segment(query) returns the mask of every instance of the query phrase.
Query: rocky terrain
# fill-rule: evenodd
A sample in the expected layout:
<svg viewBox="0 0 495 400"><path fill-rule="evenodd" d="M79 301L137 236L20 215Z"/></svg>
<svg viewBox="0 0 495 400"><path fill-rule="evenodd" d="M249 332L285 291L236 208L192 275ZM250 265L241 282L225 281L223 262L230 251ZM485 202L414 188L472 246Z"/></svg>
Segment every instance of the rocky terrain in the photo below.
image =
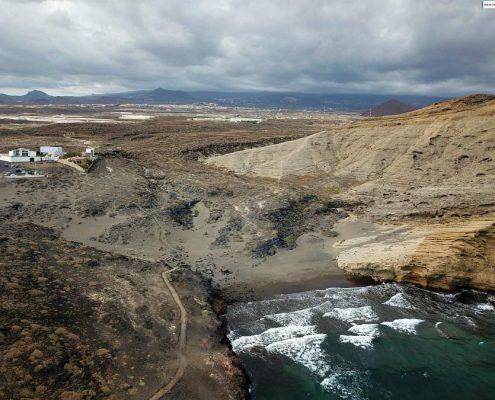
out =
<svg viewBox="0 0 495 400"><path fill-rule="evenodd" d="M0 305L0 353L2 361L0 369L0 397L5 399L24 398L73 400L94 399L149 398L174 376L177 365L177 350L178 312L170 295L164 288L160 275L167 266L156 262L148 262L104 251L63 240L54 230L27 223L11 223L11 219L3 215L0 252L0 283L2 301ZM200 391L217 398L242 398L243 379L235 359L222 342L222 327L212 307L211 291L200 277L185 268L173 274L173 283L179 287L188 287L180 292L189 316L187 353L191 363L179 385L175 389L173 398L201 398Z"/></svg>
<svg viewBox="0 0 495 400"><path fill-rule="evenodd" d="M34 148L45 143L59 143L68 151L77 151L88 144L97 148L100 158L88 175L59 164L40 163L37 167L49 176L40 180L0 180L1 319L0 356L3 360L0 389L5 398L74 399L112 398L149 399L172 382L182 365L183 373L167 394L167 398L188 399L238 399L246 396L245 381L237 359L228 348L221 318L222 306L217 290L222 290L222 296L249 296L276 291L278 284L289 286L299 282L344 275L335 266L328 271L328 261L321 238L313 235L314 230L335 240L332 225L346 215L341 206L321 197L263 180L236 177L205 165L199 160L210 155L285 141L320 131L322 125L345 123L346 118L336 116L323 120L293 120L267 121L259 124L194 121L181 117L159 118L145 122L64 124L10 128L0 131L0 151L19 146ZM172 269L170 280L184 306L187 317L185 350L180 349L182 313L161 275ZM314 248L321 248L319 259L304 261ZM287 257L295 258L296 262L287 265ZM300 245L301 240L308 243L308 249Z"/></svg>
<svg viewBox="0 0 495 400"><path fill-rule="evenodd" d="M363 203L361 218L401 227L392 234L383 235L377 226L357 242L355 238L341 247L352 246L337 258L339 266L355 274L377 278L412 282L445 289L460 286L493 289L495 274L492 250L495 203L493 202L495 166L495 96L475 95L450 101L398 116L367 119L332 128L300 139L258 149L252 149L210 158L209 163L246 176L259 176L285 182L321 193L333 189L341 200ZM366 246L355 245L366 242Z"/></svg>
<svg viewBox="0 0 495 400"><path fill-rule="evenodd" d="M73 399L113 398L148 399L167 388L167 399L230 399L247 397L245 381L237 359L229 349L222 322L222 300L262 298L274 294L333 286L351 286L360 283L353 278L403 281L443 289L465 286L494 289L494 192L495 98L481 95L463 98L398 116L366 119L349 115L327 114L312 118L267 118L259 123L197 120L184 116L157 117L145 121L0 125L0 151L56 143L73 152L87 146L95 147L100 156L91 173L83 174L58 164L39 164L49 177L33 181L0 179L0 281L1 285L0 348L1 365L0 392L6 398ZM177 295L168 288L164 272Z"/></svg>

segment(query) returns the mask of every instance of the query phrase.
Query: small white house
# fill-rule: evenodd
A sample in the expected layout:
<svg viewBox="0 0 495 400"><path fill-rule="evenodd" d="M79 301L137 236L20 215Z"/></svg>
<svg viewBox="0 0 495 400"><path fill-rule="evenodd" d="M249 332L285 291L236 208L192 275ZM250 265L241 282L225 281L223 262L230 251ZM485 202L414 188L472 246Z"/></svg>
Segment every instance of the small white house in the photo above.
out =
<svg viewBox="0 0 495 400"><path fill-rule="evenodd" d="M17 162L21 163L24 162L31 162L40 161L41 157L37 155L36 151L31 150L23 148L19 148L17 149L11 150L6 154L0 154L0 160L14 163Z"/></svg>
<svg viewBox="0 0 495 400"><path fill-rule="evenodd" d="M95 152L94 148L86 148L85 152L83 154L84 156L92 158L95 157Z"/></svg>
<svg viewBox="0 0 495 400"><path fill-rule="evenodd" d="M58 160L59 158L63 156L64 152L63 147L57 146L41 146L40 149L40 153L44 154L43 158L45 159L52 160Z"/></svg>

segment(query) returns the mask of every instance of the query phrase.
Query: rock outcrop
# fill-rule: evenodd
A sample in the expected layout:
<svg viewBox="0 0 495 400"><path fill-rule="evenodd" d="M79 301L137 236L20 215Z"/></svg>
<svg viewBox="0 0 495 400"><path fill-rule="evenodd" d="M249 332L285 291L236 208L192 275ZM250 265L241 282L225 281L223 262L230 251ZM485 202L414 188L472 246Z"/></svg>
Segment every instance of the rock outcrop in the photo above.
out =
<svg viewBox="0 0 495 400"><path fill-rule="evenodd" d="M294 186L303 186L318 195L329 188L335 188L339 198L362 202L366 216L386 223L392 221L407 225L381 238L357 238L340 244L343 248L338 258L339 266L352 274L372 277L378 280L391 280L416 283L425 286L445 289L464 286L485 289L495 289L495 157L495 96L473 95L449 101L398 116L360 120L289 142L212 157L206 162L242 174L254 175L278 179ZM406 224L415 219L414 227Z"/></svg>
<svg viewBox="0 0 495 400"><path fill-rule="evenodd" d="M449 289L459 287L473 287L481 289L495 289L495 220L472 220L419 228L402 228L393 237L372 240L376 238L361 238L363 245L355 246L351 239L340 244L343 249L337 259L339 267L354 275L369 277L379 280L416 283L422 286L443 289Z"/></svg>
<svg viewBox="0 0 495 400"><path fill-rule="evenodd" d="M447 289L454 287L474 287L482 289L495 289L495 220L488 221L474 221L438 229L427 235L415 250L410 267L410 274L405 278L409 281L415 282L425 286Z"/></svg>

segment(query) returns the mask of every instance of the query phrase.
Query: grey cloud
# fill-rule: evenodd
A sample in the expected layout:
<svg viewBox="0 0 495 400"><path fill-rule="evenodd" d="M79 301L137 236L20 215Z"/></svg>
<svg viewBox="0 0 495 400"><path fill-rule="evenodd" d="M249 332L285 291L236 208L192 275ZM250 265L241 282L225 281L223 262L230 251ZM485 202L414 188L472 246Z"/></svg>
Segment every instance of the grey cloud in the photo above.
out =
<svg viewBox="0 0 495 400"><path fill-rule="evenodd" d="M447 0L372 0L351 2L343 0L148 0L141 1L121 0L0 0L0 90L40 88L60 94L161 87L177 89L276 90L328 92L420 93L424 94L455 95L478 91L495 91L495 49L490 43L495 21L495 10L482 10L478 1Z"/></svg>

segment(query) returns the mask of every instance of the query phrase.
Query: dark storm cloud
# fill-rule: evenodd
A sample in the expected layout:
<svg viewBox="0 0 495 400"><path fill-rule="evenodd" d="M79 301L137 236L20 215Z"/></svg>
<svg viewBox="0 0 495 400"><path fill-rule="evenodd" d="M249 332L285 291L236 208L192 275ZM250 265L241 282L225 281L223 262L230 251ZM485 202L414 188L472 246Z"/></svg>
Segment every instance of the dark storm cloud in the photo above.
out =
<svg viewBox="0 0 495 400"><path fill-rule="evenodd" d="M283 90L317 92L366 92L450 94L495 91L495 47L490 43L495 25L495 10L483 10L477 0L428 1L424 0L263 0L140 0L0 0L0 92L40 87L54 94L82 93L158 87L185 89L262 90Z"/></svg>

